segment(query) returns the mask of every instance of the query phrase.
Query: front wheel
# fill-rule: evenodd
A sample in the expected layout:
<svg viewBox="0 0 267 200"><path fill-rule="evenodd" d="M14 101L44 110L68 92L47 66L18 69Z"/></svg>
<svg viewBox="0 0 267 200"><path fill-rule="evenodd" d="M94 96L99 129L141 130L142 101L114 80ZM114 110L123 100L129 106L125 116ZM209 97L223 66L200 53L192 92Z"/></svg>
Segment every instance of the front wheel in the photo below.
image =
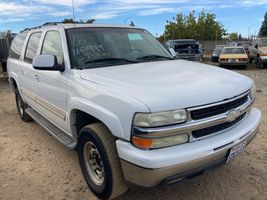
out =
<svg viewBox="0 0 267 200"><path fill-rule="evenodd" d="M17 110L22 121L23 120L25 122L31 121L32 119L25 111L27 107L27 105L23 100L20 94L18 89L15 90L15 94L16 104Z"/></svg>
<svg viewBox="0 0 267 200"><path fill-rule="evenodd" d="M101 123L95 123L85 127L80 131L80 135L77 149L78 153L79 160L82 172L87 183L92 192L100 199L112 199L118 197L128 189L125 183L122 171L119 157L117 152L115 143L115 139L112 135L107 127Z"/></svg>

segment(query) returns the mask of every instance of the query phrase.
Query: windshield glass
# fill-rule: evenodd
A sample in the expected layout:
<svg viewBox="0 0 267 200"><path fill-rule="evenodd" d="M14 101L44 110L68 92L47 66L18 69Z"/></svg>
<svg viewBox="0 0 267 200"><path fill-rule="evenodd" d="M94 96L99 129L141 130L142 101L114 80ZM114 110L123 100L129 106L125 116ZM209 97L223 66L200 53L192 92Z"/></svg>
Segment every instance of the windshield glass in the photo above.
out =
<svg viewBox="0 0 267 200"><path fill-rule="evenodd" d="M118 65L140 62L154 61L166 59L172 59L172 57L168 51L150 34L144 30L140 29L128 28L78 28L74 29L67 29L67 34L70 56L72 63L73 68L80 68L85 69L99 67Z"/></svg>
<svg viewBox="0 0 267 200"><path fill-rule="evenodd" d="M267 46L267 39L261 39L259 43L259 46L262 47Z"/></svg>
<svg viewBox="0 0 267 200"><path fill-rule="evenodd" d="M216 47L214 51L214 53L221 53L223 49L223 47Z"/></svg>
<svg viewBox="0 0 267 200"><path fill-rule="evenodd" d="M224 48L222 54L246 54L245 50L243 49L245 48Z"/></svg>

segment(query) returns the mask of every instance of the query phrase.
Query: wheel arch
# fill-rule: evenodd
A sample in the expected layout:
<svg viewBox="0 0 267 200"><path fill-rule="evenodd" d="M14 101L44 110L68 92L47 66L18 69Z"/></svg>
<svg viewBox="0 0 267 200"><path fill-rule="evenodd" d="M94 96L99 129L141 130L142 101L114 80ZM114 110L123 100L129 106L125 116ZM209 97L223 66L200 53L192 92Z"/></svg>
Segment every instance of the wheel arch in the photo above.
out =
<svg viewBox="0 0 267 200"><path fill-rule="evenodd" d="M70 104L69 121L71 130L73 134L73 135L77 137L78 140L79 136L80 129L87 125L99 122L103 123L110 131L114 136L120 138L125 139L125 136L119 118L113 113L112 113L108 110L98 105L88 101L83 100L77 101L78 100L73 101L73 99Z"/></svg>

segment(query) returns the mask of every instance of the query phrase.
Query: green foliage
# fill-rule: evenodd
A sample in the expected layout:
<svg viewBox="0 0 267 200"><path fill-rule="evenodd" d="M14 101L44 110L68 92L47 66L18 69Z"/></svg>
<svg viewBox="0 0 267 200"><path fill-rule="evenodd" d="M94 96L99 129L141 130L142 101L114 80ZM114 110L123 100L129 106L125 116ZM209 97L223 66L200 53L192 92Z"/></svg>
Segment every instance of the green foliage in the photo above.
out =
<svg viewBox="0 0 267 200"><path fill-rule="evenodd" d="M89 19L85 22L83 21L85 20L81 19L78 21L74 21L71 17L70 19L66 19L62 20L62 23L93 23L95 22L95 19Z"/></svg>
<svg viewBox="0 0 267 200"><path fill-rule="evenodd" d="M239 40L239 36L238 33L232 32L234 33L230 33L229 38L230 40L235 41Z"/></svg>
<svg viewBox="0 0 267 200"><path fill-rule="evenodd" d="M259 34L260 37L267 36L267 13L266 11L263 22L262 21L262 25L260 29Z"/></svg>
<svg viewBox="0 0 267 200"><path fill-rule="evenodd" d="M212 13L208 13L206 10L202 10L196 19L195 12L195 11L190 12L187 16L180 13L177 14L176 18L173 18L173 21L167 21L167 25L165 26L165 30L163 34L160 38L161 41L171 39L181 39L186 38L186 39L209 40L219 40L223 38L226 34L226 31L221 24L217 21L216 20L216 15Z"/></svg>

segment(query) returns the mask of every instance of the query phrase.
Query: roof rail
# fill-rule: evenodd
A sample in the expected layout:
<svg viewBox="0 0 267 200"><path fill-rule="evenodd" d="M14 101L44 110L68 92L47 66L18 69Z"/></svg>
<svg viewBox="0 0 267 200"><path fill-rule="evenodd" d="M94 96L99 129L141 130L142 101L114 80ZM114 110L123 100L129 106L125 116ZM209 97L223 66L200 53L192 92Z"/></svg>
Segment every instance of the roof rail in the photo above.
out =
<svg viewBox="0 0 267 200"><path fill-rule="evenodd" d="M62 22L47 22L42 25L43 26L56 25L64 23Z"/></svg>

